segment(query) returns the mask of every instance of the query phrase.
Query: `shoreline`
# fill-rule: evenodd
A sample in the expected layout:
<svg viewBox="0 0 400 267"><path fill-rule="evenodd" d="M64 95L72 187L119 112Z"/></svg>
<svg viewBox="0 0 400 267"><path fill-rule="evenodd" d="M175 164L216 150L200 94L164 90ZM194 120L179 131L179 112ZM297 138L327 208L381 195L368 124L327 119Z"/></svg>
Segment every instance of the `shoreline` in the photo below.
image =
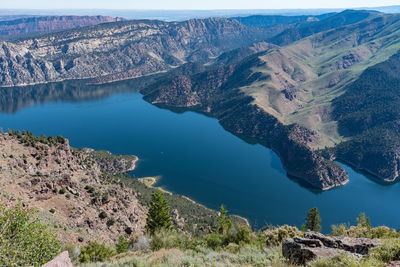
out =
<svg viewBox="0 0 400 267"><path fill-rule="evenodd" d="M165 193L172 195L178 195L182 197L196 205L198 205L206 209L210 210L215 211L219 214L219 211L217 210L212 209L200 203L199 203L192 199L184 195L178 194L176 194L161 187L154 185L163 177L160 175L158 176L153 176L136 178L138 181L144 184L149 188L158 189ZM233 214L229 215L235 217L236 217L244 221L247 226L251 227L251 225L248 219L239 215Z"/></svg>

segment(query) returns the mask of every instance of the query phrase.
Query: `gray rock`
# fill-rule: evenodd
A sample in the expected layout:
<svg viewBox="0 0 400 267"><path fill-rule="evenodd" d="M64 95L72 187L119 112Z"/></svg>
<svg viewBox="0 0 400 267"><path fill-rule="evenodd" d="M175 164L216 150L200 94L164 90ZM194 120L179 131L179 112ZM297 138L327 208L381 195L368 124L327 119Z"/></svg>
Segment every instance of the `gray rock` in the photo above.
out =
<svg viewBox="0 0 400 267"><path fill-rule="evenodd" d="M303 265L319 258L328 258L341 255L342 254L346 254L357 257L368 254L370 248L382 245L377 240L364 238L336 237L329 237L319 233L311 232L305 234L304 238L295 237L284 241L282 245L282 250L283 256L290 260L293 264Z"/></svg>
<svg viewBox="0 0 400 267"><path fill-rule="evenodd" d="M70 260L68 251L64 251L66 252L63 252L51 261L41 266L44 267L73 267L71 260Z"/></svg>

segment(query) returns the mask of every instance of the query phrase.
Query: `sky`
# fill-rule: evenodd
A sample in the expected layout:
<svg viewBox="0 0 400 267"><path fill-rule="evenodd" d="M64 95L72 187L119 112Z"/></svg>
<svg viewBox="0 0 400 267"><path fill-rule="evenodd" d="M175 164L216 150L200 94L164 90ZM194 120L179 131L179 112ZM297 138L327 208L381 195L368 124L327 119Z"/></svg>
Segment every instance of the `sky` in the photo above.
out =
<svg viewBox="0 0 400 267"><path fill-rule="evenodd" d="M341 8L364 7L371 7L395 5L400 5L400 0L70 0L66 1L60 0L0 0L0 9L158 9L171 9L175 10L182 9L189 9L193 10L202 9L291 9L328 8Z"/></svg>

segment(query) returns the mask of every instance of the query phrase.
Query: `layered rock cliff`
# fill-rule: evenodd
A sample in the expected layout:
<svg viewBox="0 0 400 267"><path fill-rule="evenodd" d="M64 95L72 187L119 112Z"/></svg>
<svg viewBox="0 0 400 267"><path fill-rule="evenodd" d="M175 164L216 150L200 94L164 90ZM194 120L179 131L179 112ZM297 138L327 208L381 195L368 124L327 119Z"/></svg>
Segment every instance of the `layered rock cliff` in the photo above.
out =
<svg viewBox="0 0 400 267"><path fill-rule="evenodd" d="M15 35L26 33L46 32L57 31L82 27L94 25L111 22L121 21L121 18L114 18L106 16L47 16L43 17L37 17L19 18L14 20L0 21L0 35L6 36Z"/></svg>
<svg viewBox="0 0 400 267"><path fill-rule="evenodd" d="M158 72L165 71L188 62L204 62L219 55L224 52L264 39L263 31L244 26L238 21L220 18L211 18L202 20L191 20L183 22L143 21L130 21L110 23L50 34L41 37L20 39L0 42L0 86L9 86L33 84L73 79L91 78L105 76L104 82L139 77Z"/></svg>

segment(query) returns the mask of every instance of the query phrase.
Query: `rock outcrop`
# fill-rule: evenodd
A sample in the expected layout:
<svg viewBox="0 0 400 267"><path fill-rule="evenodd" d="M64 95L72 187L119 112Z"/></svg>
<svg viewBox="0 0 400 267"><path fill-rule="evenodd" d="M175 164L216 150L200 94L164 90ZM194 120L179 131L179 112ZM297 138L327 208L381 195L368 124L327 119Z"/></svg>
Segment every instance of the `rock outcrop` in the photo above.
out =
<svg viewBox="0 0 400 267"><path fill-rule="evenodd" d="M66 252L63 252L51 261L41 266L44 267L73 267L71 260L69 257L69 255L68 251L64 251Z"/></svg>
<svg viewBox="0 0 400 267"><path fill-rule="evenodd" d="M285 257L295 264L302 265L319 258L328 258L341 255L342 253L358 257L368 254L370 248L380 246L380 244L377 240L365 238L335 237L329 237L319 233L313 232L309 232L305 234L304 238L297 237L289 239L283 242L282 249L283 256Z"/></svg>
<svg viewBox="0 0 400 267"><path fill-rule="evenodd" d="M265 38L263 30L247 27L237 21L223 18L210 18L208 19L197 19L181 22L169 22L145 20L137 21L121 21L48 34L44 36L33 38L20 38L14 41L0 41L0 86L10 86L34 84L65 80L104 77L98 81L102 83L138 77L174 68L188 62L205 62L227 51L251 44Z"/></svg>
<svg viewBox="0 0 400 267"><path fill-rule="evenodd" d="M115 155L108 151L96 151L92 149L85 148L81 150L89 154L98 164L102 171L113 174L124 173L131 171L135 169L136 163L138 160L138 156L128 155Z"/></svg>
<svg viewBox="0 0 400 267"><path fill-rule="evenodd" d="M90 26L105 23L120 21L123 19L119 18L114 18L107 16L45 16L43 17L35 17L21 18L14 20L0 21L0 35L4 35L6 36L19 34L24 33L47 32L64 30L76 28L81 27Z"/></svg>
<svg viewBox="0 0 400 267"><path fill-rule="evenodd" d="M7 134L0 134L0 148L2 152L0 156L0 186L2 190L0 196L0 202L6 205L11 205L20 202L28 207L37 209L39 218L44 222L54 227L60 238L67 243L85 243L92 240L114 243L123 232L129 235L140 234L144 230L147 208L140 203L139 193L127 186L100 166L93 157L91 153L86 153L70 147L67 139L60 137L55 138L35 137L27 133ZM114 156L107 154L111 161Z"/></svg>

